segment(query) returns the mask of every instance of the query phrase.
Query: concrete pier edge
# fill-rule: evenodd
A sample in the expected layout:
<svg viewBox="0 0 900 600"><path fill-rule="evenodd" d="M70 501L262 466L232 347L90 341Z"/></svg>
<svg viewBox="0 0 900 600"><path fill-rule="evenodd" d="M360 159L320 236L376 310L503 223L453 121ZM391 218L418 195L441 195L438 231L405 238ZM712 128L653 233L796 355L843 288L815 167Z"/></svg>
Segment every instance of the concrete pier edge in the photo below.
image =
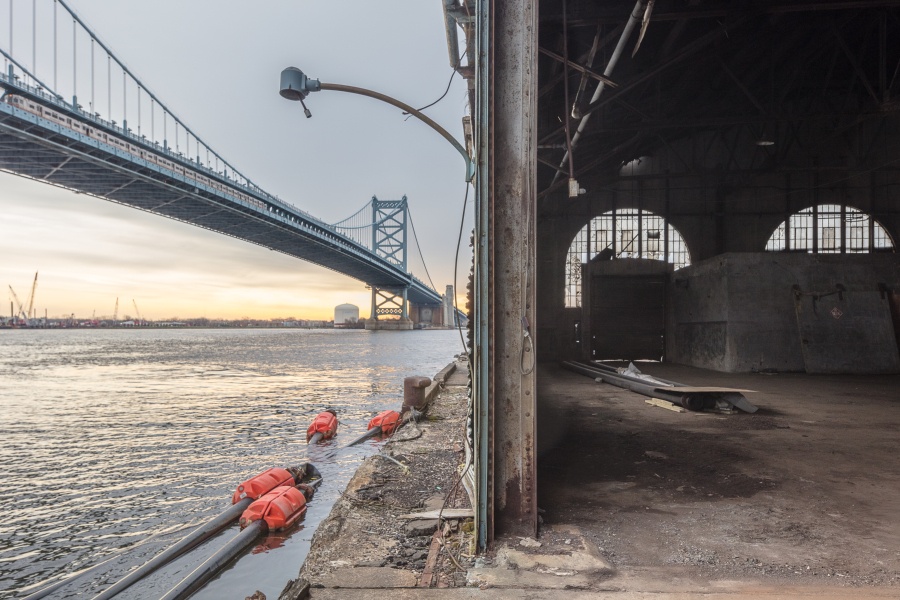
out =
<svg viewBox="0 0 900 600"><path fill-rule="evenodd" d="M309 552L300 568L298 577L288 581L279 595L277 600L300 600L311 597L311 589L316 587L304 574L308 559L330 543L321 533L329 523L344 519L339 513L343 510L340 498L332 508L328 516L320 525L313 537ZM464 357L460 363L456 358L434 375L424 392L426 414L439 394L447 387L450 380L455 375L457 380L454 385L464 390L467 379L467 366ZM401 590L410 584L415 585L415 577L408 570L368 567L358 567L353 571L366 571L365 575L371 579L371 583L374 588ZM372 474L382 462L376 458L380 455L389 456L395 443L393 439L382 446L377 453L366 458L353 475L342 493L342 499L350 490L360 488L360 481L371 481ZM418 425L424 428L445 426L446 422L442 418L430 423L427 419ZM337 591L342 592L358 586L347 581L348 587L337 587ZM313 594L317 595L323 591L319 586ZM397 575L388 581L384 575ZM458 416L464 421L464 414ZM397 391L402 394L402 389Z"/></svg>

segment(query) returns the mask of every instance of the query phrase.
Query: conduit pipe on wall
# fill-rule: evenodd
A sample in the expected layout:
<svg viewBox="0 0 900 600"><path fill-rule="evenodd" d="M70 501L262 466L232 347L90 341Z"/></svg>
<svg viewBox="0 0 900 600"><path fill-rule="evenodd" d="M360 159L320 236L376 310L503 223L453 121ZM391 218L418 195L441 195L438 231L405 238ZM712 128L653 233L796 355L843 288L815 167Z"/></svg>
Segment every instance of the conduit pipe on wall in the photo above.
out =
<svg viewBox="0 0 900 600"><path fill-rule="evenodd" d="M642 21L646 0L637 0L635 6L603 73L604 77L610 77L619 59L624 51L625 46L636 25ZM591 116L590 112L581 118L575 133L571 138L570 148L574 150ZM564 155L554 176L551 185L557 181L560 175L564 171L569 158L569 154L571 150L567 150ZM599 99L606 86L601 80L590 100L591 105ZM568 80L564 83L568 87Z"/></svg>
<svg viewBox="0 0 900 600"><path fill-rule="evenodd" d="M444 0L443 4L446 35L450 65L455 71L460 67L459 54L459 45L457 31L457 24L456 20L451 14L453 10L459 8L458 0Z"/></svg>

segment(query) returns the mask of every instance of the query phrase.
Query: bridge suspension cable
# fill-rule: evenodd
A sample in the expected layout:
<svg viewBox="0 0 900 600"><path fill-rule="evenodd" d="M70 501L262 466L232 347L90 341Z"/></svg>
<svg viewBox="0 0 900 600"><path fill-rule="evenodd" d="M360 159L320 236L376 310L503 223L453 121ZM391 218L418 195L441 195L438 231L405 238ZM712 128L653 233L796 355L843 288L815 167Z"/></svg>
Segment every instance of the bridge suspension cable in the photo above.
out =
<svg viewBox="0 0 900 600"><path fill-rule="evenodd" d="M67 98L71 98L71 107L92 119L145 143L156 145L168 151L174 142L174 153L197 165L211 170L238 184L263 192L259 187L201 139L195 132L157 97L64 0L32 0L32 11L14 11L17 0L9 0L9 33L7 49L0 49L5 61L4 70L11 77L19 78L49 94L54 101L68 103ZM106 54L106 92L105 119L101 115L97 94L98 73L102 67L102 57L97 56L96 47ZM60 46L71 43L71 77L60 68ZM26 45L15 34L25 35L31 30L31 57L22 56L28 52L15 50ZM72 20L72 30L68 33L60 25L59 6ZM53 86L48 85L42 74L52 68ZM81 92L89 99L87 112L79 102ZM114 98L114 91L121 91L121 103ZM162 116L162 129L157 128L157 116ZM121 83L114 81L121 72ZM45 59L39 69L39 57ZM61 87L65 88L67 93L63 95Z"/></svg>
<svg viewBox="0 0 900 600"><path fill-rule="evenodd" d="M439 291L435 285L431 277L426 265L417 236L412 215L411 210L409 210L410 223L419 258L425 271L426 275L431 286L433 290Z"/></svg>

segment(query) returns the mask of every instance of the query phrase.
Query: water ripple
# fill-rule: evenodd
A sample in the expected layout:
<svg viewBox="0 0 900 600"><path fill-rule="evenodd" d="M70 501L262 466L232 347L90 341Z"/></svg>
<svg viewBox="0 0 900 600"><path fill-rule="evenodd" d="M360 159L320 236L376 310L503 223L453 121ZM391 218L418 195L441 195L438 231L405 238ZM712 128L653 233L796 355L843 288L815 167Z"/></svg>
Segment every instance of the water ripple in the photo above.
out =
<svg viewBox="0 0 900 600"><path fill-rule="evenodd" d="M0 504L7 508L0 525L0 600L58 576L77 572L157 534L152 541L142 544L54 595L58 598L90 596L183 534L163 534L177 525L210 517L227 507L233 488L243 479L272 466L284 466L312 460L326 476L326 484L311 506L305 523L289 535L272 535L195 597L212 598L260 589L272 598L287 578L295 576L316 524L324 517L361 459L375 447L371 444L340 451L305 446L305 430L314 415L326 406L339 410L344 444L361 432L372 413L401 404L403 376L435 373L460 349L456 332L398 332L266 330L101 330L97 331L0 331ZM233 534L227 531L120 598L157 598L190 569Z"/></svg>

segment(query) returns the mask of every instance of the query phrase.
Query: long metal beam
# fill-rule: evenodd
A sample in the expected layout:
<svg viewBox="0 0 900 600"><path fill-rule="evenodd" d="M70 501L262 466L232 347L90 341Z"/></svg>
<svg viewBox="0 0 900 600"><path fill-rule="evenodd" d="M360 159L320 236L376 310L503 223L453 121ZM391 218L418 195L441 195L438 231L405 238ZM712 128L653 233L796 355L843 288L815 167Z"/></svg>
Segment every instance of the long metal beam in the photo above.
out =
<svg viewBox="0 0 900 600"><path fill-rule="evenodd" d="M612 80L570 59L567 60L566 58L546 48L540 48L540 53L541 53L561 63L566 64L570 67L598 81L602 82L609 87L614 88L618 85Z"/></svg>
<svg viewBox="0 0 900 600"><path fill-rule="evenodd" d="M491 345L493 336L490 305L492 293L490 268L491 264L489 229L491 218L490 187L491 164L487 159L492 148L491 123L492 108L490 80L493 74L492 57L490 53L493 22L491 4L485 0L477 0L475 6L476 21L473 40L469 40L469 46L474 46L476 72L473 123L473 140L476 161L475 194L474 276L472 328L474 339L471 373L473 402L475 480L477 544L480 550L484 551L494 535L493 498L493 465L492 354Z"/></svg>
<svg viewBox="0 0 900 600"><path fill-rule="evenodd" d="M494 439L490 449L492 453L493 479L490 483L494 510L494 533L500 535L535 536L537 531L535 430L536 384L534 369L535 349L531 336L535 323L535 295L537 110L538 0L525 0L518 2L492 2L489 54L491 74L487 82L490 98L490 140L487 154L491 159L487 190L489 209L487 228L490 296L488 311L491 338L488 342L491 384L490 406L492 413Z"/></svg>

